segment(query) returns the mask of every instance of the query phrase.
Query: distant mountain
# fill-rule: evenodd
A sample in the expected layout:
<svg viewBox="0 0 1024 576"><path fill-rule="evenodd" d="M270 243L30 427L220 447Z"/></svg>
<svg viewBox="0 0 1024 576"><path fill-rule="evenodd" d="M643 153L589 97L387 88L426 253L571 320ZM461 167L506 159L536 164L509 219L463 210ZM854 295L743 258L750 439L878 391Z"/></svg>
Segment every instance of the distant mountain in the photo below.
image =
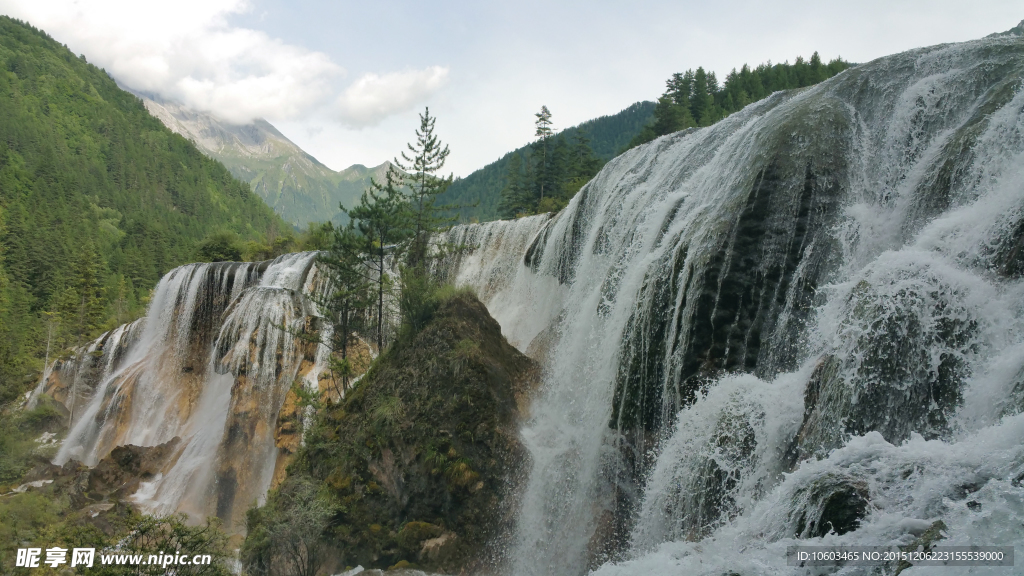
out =
<svg viewBox="0 0 1024 576"><path fill-rule="evenodd" d="M506 185L508 160L515 154L528 149L527 145L506 154L496 161L454 182L439 199L439 203L466 206L457 211L463 221L486 221L498 219L498 206L501 191ZM645 101L636 103L613 115L599 117L564 130L559 133L570 139L581 130L585 131L595 155L604 161L610 160L626 147L651 119L655 106L654 102Z"/></svg>
<svg viewBox="0 0 1024 576"><path fill-rule="evenodd" d="M254 192L266 201L276 212L293 225L303 229L308 222L328 220L339 221L345 219L339 208L339 202L351 208L369 185L371 177L381 179L389 163L371 168L356 164L340 172L335 172L298 147L266 120L258 119L249 124L236 125L220 120L209 114L194 111L151 94L135 92L142 99L150 113L170 129L194 142L204 153L224 164L234 176L250 184Z"/></svg>

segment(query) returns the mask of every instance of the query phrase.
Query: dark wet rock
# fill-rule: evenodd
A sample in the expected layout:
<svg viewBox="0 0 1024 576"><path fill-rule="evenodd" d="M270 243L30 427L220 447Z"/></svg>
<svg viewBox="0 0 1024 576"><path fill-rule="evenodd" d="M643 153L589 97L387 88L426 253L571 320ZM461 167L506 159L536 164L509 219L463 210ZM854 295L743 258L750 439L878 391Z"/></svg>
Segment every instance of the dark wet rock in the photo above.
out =
<svg viewBox="0 0 1024 576"><path fill-rule="evenodd" d="M153 447L143 447L131 445L119 446L97 464L89 473L88 489L91 494L110 495L115 494L121 497L129 496L136 491L140 483L151 479L168 468L176 454L176 450L182 440L177 436L167 442Z"/></svg>
<svg viewBox="0 0 1024 576"><path fill-rule="evenodd" d="M939 281L925 279L916 284L889 292L887 286L873 286L865 281L852 290L844 321L857 328L849 331L857 335L844 343L847 349L820 357L805 390L805 413L800 429L787 455L791 467L813 455L821 457L844 444L849 437L877 431L890 443L899 444L916 432L927 439L941 438L948 432L950 419L962 402L964 385L971 374L968 358L977 351L978 322L967 307L957 301L955 290Z"/></svg>
<svg viewBox="0 0 1024 576"><path fill-rule="evenodd" d="M801 538L812 538L824 536L832 532L843 534L856 530L867 513L870 496L867 486L863 481L839 475L827 475L814 481L808 486L796 493L795 498L801 505L794 512L796 520L794 536Z"/></svg>
<svg viewBox="0 0 1024 576"><path fill-rule="evenodd" d="M41 460L24 478L24 482L39 484L38 489L52 498L67 498L68 514L86 519L108 535L123 529L123 520L136 509L129 498L138 488L140 483L151 480L158 474L167 471L177 457L180 438L176 437L159 446L145 447L130 445L117 447L94 467L90 468L78 461L71 460L60 466Z"/></svg>
<svg viewBox="0 0 1024 576"><path fill-rule="evenodd" d="M981 489L984 483L974 482L971 482L958 485L954 489L953 499L962 500Z"/></svg>

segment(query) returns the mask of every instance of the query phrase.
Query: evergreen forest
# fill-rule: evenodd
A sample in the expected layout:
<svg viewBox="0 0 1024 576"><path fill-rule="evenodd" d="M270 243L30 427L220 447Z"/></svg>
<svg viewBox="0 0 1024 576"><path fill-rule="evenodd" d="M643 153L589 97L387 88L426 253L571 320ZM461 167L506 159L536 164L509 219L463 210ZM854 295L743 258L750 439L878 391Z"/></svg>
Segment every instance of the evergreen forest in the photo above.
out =
<svg viewBox="0 0 1024 576"><path fill-rule="evenodd" d="M734 68L720 85L714 71L707 71L702 67L682 73L675 73L666 82L667 89L659 99L653 113L652 121L631 140L629 148L648 142L659 136L694 127L709 126L752 103L762 99L777 91L793 89L814 85L849 68L851 64L839 58L823 63L818 53L814 52L809 60L797 57L794 63L773 64L769 62L752 68L745 64L738 71Z"/></svg>
<svg viewBox="0 0 1024 576"><path fill-rule="evenodd" d="M40 31L20 21L0 16L0 401L7 402L30 386L46 358L91 339L100 332L143 314L149 293L167 270L190 261L219 259L210 249L220 247L239 257L245 240L261 247L290 229L246 184L233 178L223 165L204 156L191 142L169 130L148 112L139 98L120 89L106 73Z"/></svg>

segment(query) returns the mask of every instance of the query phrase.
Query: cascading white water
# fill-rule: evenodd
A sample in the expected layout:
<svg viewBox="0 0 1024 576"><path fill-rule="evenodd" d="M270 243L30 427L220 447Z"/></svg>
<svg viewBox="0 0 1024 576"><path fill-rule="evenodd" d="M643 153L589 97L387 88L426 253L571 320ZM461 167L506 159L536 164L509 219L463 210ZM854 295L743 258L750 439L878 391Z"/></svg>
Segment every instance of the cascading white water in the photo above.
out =
<svg viewBox="0 0 1024 576"><path fill-rule="evenodd" d="M708 128L669 135L614 159L556 216L457 227L448 241L479 246L475 255L459 258L447 275L476 288L512 342L527 351L544 335L545 379L523 431L533 469L521 501L517 547L512 553L515 574L574 575L602 565L599 574L792 574L784 559L786 545L809 541L877 545L909 542L935 520L945 522L946 544L1024 544L1024 105L1024 38L1010 35L907 52L862 65L812 88L774 95ZM831 511L842 504L855 519L837 529Z"/></svg>
<svg viewBox="0 0 1024 576"><path fill-rule="evenodd" d="M236 525L246 506L265 496L279 461L275 437L279 413L292 383L300 377L313 388L330 355L325 346L307 346L295 334L314 328L319 315L309 295L322 287L315 270L315 253L286 254L270 262L193 264L170 271L157 286L146 317L105 334L63 369L82 392L80 411L54 462L60 465L72 458L93 465L118 445L151 446L182 438L166 471L143 485L133 498L146 510L157 514L184 511L200 518L215 514ZM97 362L92 350L103 351Z"/></svg>

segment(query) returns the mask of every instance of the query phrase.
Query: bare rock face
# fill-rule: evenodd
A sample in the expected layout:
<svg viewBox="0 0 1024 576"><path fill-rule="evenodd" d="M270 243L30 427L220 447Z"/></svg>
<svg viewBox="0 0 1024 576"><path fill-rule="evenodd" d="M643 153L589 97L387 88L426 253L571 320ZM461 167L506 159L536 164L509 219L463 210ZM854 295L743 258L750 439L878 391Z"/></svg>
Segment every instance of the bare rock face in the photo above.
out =
<svg viewBox="0 0 1024 576"><path fill-rule="evenodd" d="M179 448L181 440L178 436L165 443L150 447L143 447L131 445L119 446L97 464L89 473L88 487L90 493L101 494L115 494L126 496L134 493L141 482L150 480L158 474L164 472L172 465L180 453Z"/></svg>
<svg viewBox="0 0 1024 576"><path fill-rule="evenodd" d="M278 450L278 454L275 464L274 476L271 485L271 489L275 488L283 482L287 473L287 466L294 460L294 456L301 444L301 424L302 412L298 404L298 398L294 391L289 391L285 398L285 402L280 411L278 417L277 427L275 433L275 445Z"/></svg>
<svg viewBox="0 0 1024 576"><path fill-rule="evenodd" d="M181 439L177 437L160 445L148 447L126 445L117 447L92 468L72 459L61 466L49 463L41 463L26 475L25 481L50 485L53 491L69 497L73 507L81 509L92 508L105 511L115 506L129 505L130 496L137 491L141 483L152 480L159 474L166 473L174 464L181 452Z"/></svg>

